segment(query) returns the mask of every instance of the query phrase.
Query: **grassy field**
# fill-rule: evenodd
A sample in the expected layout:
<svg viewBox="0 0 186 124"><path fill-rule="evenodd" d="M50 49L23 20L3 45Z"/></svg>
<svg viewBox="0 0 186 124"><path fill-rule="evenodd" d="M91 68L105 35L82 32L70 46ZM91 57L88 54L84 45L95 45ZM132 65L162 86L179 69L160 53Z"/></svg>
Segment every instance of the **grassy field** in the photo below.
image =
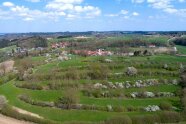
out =
<svg viewBox="0 0 186 124"><path fill-rule="evenodd" d="M119 115L124 115L126 114L130 116L144 114L155 114L157 113L139 112L138 111L132 112L119 112L121 113L115 112L97 111L85 110L64 110L56 108L42 107L31 105L22 101L18 97L19 95L26 94L34 100L43 101L57 101L59 97L63 96L63 89L57 90L34 90L16 87L13 83L20 83L14 80L4 84L0 88L0 94L5 95L8 100L10 105L18 107L37 114L45 118L60 122L73 121L80 121L93 122L102 121L108 118ZM138 98L134 99L130 98L97 98L84 96L80 91L80 104L101 106L106 107L107 105L128 107L132 106L133 107L144 107L150 105L159 105L163 100L179 108L180 106L179 104L180 98L177 96L169 98L170 97L152 98ZM156 72L160 71L161 72L177 72L175 71L167 71L169 70L151 68L151 66L147 66L145 63L149 63L149 65L153 65L153 63L158 64L156 63L162 64L166 63L170 66L179 68L179 63L185 64L186 58L173 56L169 55L156 55L158 56L142 57L116 57L118 56L110 57L105 57L113 60L115 65L121 65L119 69L113 69L110 73L117 72L123 72L125 68L133 64L132 62L139 64L144 63L144 64L141 68L141 72L149 71ZM67 69L71 67L84 67L85 70L87 70L87 66L91 63L99 63L99 57L86 57L72 56L72 60L61 62L55 62L43 65L36 67L37 70L35 74L45 73L46 74L51 72L51 70L55 68L60 69ZM157 86L152 86L140 89L141 88L134 88L124 89L122 93L130 93L138 91L145 91L143 90L154 92L177 92L180 88L179 86L169 85L164 84ZM161 75L163 76L157 75L158 76L151 75L153 76L142 76L130 77L112 78L107 80L115 82L120 81L133 81L137 80L142 79L142 80L156 78L173 79L177 79L180 77L173 77L169 75ZM45 57L36 57L31 59L34 61L44 61ZM84 82L82 85L89 80L82 79L78 82ZM42 82L41 80L41 85L46 85L48 81ZM109 66L113 65L113 63L104 63ZM92 80L92 82L99 82L99 80ZM63 74L65 72L59 72L59 74Z"/></svg>
<svg viewBox="0 0 186 124"><path fill-rule="evenodd" d="M16 45L13 45L13 46L2 48L1 47L0 52L11 52L13 50L11 49L16 49Z"/></svg>
<svg viewBox="0 0 186 124"><path fill-rule="evenodd" d="M178 45L176 46L180 54L186 54L186 46L180 46Z"/></svg>
<svg viewBox="0 0 186 124"><path fill-rule="evenodd" d="M51 93L53 92L47 91L48 92L42 91L34 91L16 88L13 84L15 82L13 81L10 82L1 86L0 90L0 94L2 94L6 96L9 101L9 104L26 110L31 112L39 114L39 115L49 119L62 122L67 121L74 121L72 120L81 121L101 121L101 120L109 118L113 116L124 114L135 115L139 114L138 112L124 113L106 112L92 111L74 110L63 110L51 108L45 108L31 105L23 102L18 99L18 95L26 93L32 95L34 98L35 94L38 99L38 96L40 100L48 100L51 98L53 101L55 92ZM52 96L52 97L49 96L53 95ZM88 115L90 116L87 116Z"/></svg>

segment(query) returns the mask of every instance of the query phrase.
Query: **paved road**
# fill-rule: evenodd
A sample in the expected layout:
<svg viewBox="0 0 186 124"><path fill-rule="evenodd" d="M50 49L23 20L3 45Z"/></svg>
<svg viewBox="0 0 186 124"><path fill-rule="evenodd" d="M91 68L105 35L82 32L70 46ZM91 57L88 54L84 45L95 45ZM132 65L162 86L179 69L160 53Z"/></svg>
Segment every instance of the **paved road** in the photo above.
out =
<svg viewBox="0 0 186 124"><path fill-rule="evenodd" d="M0 114L0 124L31 124L31 123L23 121L18 120L8 117L5 116Z"/></svg>

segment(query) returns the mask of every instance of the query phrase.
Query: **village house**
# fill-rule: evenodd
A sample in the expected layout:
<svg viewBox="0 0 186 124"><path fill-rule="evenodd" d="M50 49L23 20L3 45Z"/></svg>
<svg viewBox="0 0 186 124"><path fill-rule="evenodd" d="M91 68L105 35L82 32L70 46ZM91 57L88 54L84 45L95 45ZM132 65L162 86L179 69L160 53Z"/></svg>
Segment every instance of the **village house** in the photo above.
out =
<svg viewBox="0 0 186 124"><path fill-rule="evenodd" d="M110 56L114 54L110 51L104 51L103 49L99 49L95 51L87 50L74 50L73 53L76 54L81 54L82 53L88 56Z"/></svg>
<svg viewBox="0 0 186 124"><path fill-rule="evenodd" d="M156 45L152 44L151 44L147 47L152 48L156 48Z"/></svg>
<svg viewBox="0 0 186 124"><path fill-rule="evenodd" d="M51 44L51 48L54 49L61 48L65 48L70 45L68 44L70 43L65 42L61 42L59 43L55 43Z"/></svg>

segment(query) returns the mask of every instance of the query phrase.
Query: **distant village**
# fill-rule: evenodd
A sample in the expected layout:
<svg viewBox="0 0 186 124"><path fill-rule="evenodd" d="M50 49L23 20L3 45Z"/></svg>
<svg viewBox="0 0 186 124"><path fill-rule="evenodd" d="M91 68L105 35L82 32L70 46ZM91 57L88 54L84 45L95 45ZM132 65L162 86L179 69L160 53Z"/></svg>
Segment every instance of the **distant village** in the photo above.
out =
<svg viewBox="0 0 186 124"><path fill-rule="evenodd" d="M68 60L66 56L69 54L81 55L86 56L110 56L114 55L125 56L136 56L145 55L162 54L160 53L176 54L177 52L177 48L175 47L160 47L153 44L151 44L147 46L140 46L138 50L131 50L127 52L119 52L108 50L102 49L90 50L86 49L82 50L76 49L66 49L64 48L69 48L71 44L68 42L60 41L62 42L52 43L50 44L49 48L40 47L32 48L27 48L17 47L16 49L12 49L12 51L7 52L8 57L9 56L13 56L17 57L22 56L26 56L30 55L33 56L44 55L48 56L52 53L56 53L56 50L61 49L61 53L59 50L57 53L58 58L59 56L59 60Z"/></svg>

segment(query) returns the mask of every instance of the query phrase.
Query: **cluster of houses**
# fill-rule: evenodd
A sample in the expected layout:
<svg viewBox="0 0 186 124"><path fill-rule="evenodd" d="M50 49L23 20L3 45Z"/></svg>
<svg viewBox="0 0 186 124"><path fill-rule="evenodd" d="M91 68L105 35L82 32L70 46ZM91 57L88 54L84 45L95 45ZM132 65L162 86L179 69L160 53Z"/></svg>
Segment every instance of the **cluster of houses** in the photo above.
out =
<svg viewBox="0 0 186 124"><path fill-rule="evenodd" d="M99 49L94 51L88 50L73 50L72 52L75 54L82 54L88 56L109 56L113 55L113 52L109 51L105 51L104 49Z"/></svg>
<svg viewBox="0 0 186 124"><path fill-rule="evenodd" d="M45 63L46 62L47 63L55 61L59 60L57 61L67 61L71 59L71 57L69 56L67 51L63 51L60 53L55 53L57 54L51 53L46 53L45 57L46 57ZM57 57L57 58L56 59L56 57Z"/></svg>
<svg viewBox="0 0 186 124"><path fill-rule="evenodd" d="M61 48L65 48L69 46L69 43L65 42L61 42L59 43L55 43L51 44L51 48L54 49Z"/></svg>
<svg viewBox="0 0 186 124"><path fill-rule="evenodd" d="M6 53L7 55L13 57L11 56L16 56L23 55L21 56L27 55L32 52L35 51L39 51L40 52L46 49L42 47L32 48L24 48L18 47L15 49L11 49L13 50L9 51Z"/></svg>

